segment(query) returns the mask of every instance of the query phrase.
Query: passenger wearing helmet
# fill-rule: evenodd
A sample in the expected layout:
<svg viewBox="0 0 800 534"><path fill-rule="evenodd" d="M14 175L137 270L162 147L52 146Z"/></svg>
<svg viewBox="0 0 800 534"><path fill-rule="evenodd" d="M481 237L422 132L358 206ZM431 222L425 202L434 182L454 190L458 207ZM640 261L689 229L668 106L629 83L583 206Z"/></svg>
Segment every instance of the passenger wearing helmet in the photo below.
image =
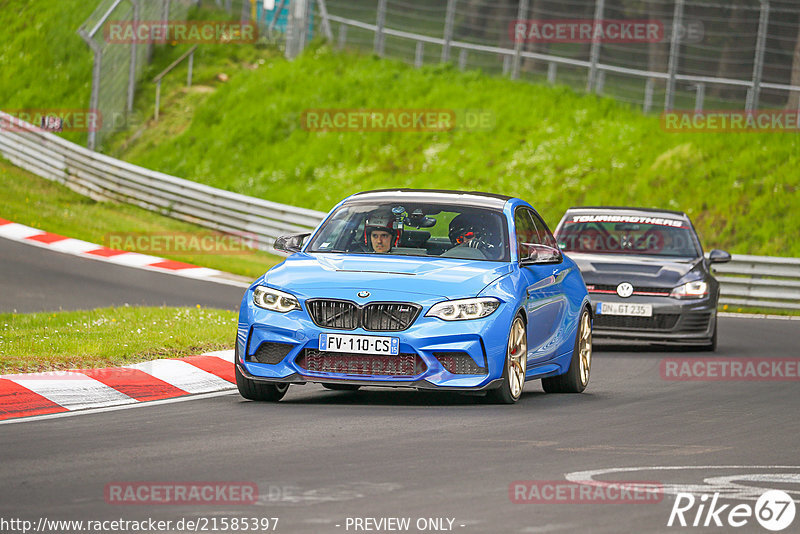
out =
<svg viewBox="0 0 800 534"><path fill-rule="evenodd" d="M479 214L462 213L453 218L449 226L449 237L453 247L441 255L445 257L455 257L467 259L490 259L494 254L495 245L492 239L491 222Z"/></svg>
<svg viewBox="0 0 800 534"><path fill-rule="evenodd" d="M377 253L388 253L399 238L398 231L393 230L393 222L391 217L384 215L377 215L373 214L367 219L365 224L364 243L368 249Z"/></svg>

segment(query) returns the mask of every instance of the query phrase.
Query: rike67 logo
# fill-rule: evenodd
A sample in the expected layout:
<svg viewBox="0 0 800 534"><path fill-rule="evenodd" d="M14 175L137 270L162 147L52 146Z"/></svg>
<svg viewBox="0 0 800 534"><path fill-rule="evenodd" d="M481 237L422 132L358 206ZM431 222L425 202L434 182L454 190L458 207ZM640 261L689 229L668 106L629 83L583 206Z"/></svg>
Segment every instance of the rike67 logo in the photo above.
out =
<svg viewBox="0 0 800 534"><path fill-rule="evenodd" d="M703 494L698 498L690 493L678 493L666 526L697 527L730 527L737 528L750 524L754 518L765 529L776 532L784 530L792 524L796 513L796 506L791 496L782 490L769 490L761 495L753 507L749 504L719 504L720 494L715 492L711 498L708 494Z"/></svg>

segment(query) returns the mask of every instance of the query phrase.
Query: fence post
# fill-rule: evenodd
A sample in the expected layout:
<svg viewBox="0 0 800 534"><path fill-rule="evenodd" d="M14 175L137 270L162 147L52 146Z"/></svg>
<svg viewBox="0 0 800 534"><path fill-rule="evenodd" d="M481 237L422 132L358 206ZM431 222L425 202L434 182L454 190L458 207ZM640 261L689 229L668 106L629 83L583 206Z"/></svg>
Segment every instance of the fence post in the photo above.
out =
<svg viewBox="0 0 800 534"><path fill-rule="evenodd" d="M386 4L387 0L379 0L377 11L376 24L376 31L374 41L374 52L379 56L383 56L384 50L384 39L383 30L385 22L386 8Z"/></svg>
<svg viewBox="0 0 800 534"><path fill-rule="evenodd" d="M591 93L595 86L597 75L597 66L599 59L601 40L596 37L596 30L598 25L602 24L602 20L604 15L604 10L605 0L596 0L593 28L592 42L590 54L590 68L587 81L587 93Z"/></svg>
<svg viewBox="0 0 800 534"><path fill-rule="evenodd" d="M193 67L194 49L193 49L189 56L188 67L187 83L187 87L191 87L192 83Z"/></svg>
<svg viewBox="0 0 800 534"><path fill-rule="evenodd" d="M423 64L423 60L424 44L422 41L417 41L416 45L415 56L415 64L414 62L416 68L420 68Z"/></svg>
<svg viewBox="0 0 800 534"><path fill-rule="evenodd" d="M448 0L447 3L444 32L444 41L442 49L441 61L445 62L449 61L450 51L451 40L452 42L454 18L457 0Z"/></svg>
<svg viewBox="0 0 800 534"><path fill-rule="evenodd" d="M320 12L323 32L327 40L332 43L333 41L333 36L330 24L329 16L325 2L325 0L317 0L318 7Z"/></svg>
<svg viewBox="0 0 800 534"><path fill-rule="evenodd" d="M465 49L461 49L459 53L458 65L460 70L462 70L462 71L466 69L467 61L467 50Z"/></svg>
<svg viewBox="0 0 800 534"><path fill-rule="evenodd" d="M82 29L77 31L93 52L92 87L90 101L90 110L93 112L99 112L99 100L100 78L102 58L102 51L99 45ZM95 150L96 146L97 133L96 128L90 128L88 134L87 147L91 150Z"/></svg>
<svg viewBox="0 0 800 534"><path fill-rule="evenodd" d="M683 26L684 0L676 0L672 26L670 53L668 68L669 77L667 82L665 102L665 111L672 111L674 107L676 80L680 47L680 31Z"/></svg>
<svg viewBox="0 0 800 534"><path fill-rule="evenodd" d="M131 43L129 69L129 75L127 91L127 105L126 107L127 113L131 113L133 110L136 76L137 45L135 41ZM133 6L133 27L135 28L139 20L140 16L139 0L130 0Z"/></svg>
<svg viewBox="0 0 800 534"><path fill-rule="evenodd" d="M596 73L595 78L596 78L595 83L595 87L594 87L596 95L601 95L604 89L605 80L606 76L606 71L601 70Z"/></svg>
<svg viewBox="0 0 800 534"><path fill-rule="evenodd" d="M524 39L521 40L516 38L516 33L514 33L514 53L511 71L511 79L518 79L521 60L521 53ZM520 0L518 9L517 20L521 21L527 18L529 0Z"/></svg>
<svg viewBox="0 0 800 534"><path fill-rule="evenodd" d="M763 71L766 39L768 30L770 7L769 0L761 0L761 4L760 17L754 65L752 88L748 93L748 97L746 105L746 111L751 112L758 108L760 97L761 86Z"/></svg>
<svg viewBox="0 0 800 534"><path fill-rule="evenodd" d="M339 25L338 42L338 49L344 49L346 42L347 25L343 23Z"/></svg>

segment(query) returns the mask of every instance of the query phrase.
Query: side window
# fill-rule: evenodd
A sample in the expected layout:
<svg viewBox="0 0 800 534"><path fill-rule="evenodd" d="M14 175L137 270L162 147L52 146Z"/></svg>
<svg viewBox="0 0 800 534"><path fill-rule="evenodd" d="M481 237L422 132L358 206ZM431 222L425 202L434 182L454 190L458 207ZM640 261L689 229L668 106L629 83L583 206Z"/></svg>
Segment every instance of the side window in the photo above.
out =
<svg viewBox="0 0 800 534"><path fill-rule="evenodd" d="M539 243L539 239L537 231L527 209L523 208L518 208L515 212L515 221L517 245L517 249L519 252L521 243Z"/></svg>
<svg viewBox="0 0 800 534"><path fill-rule="evenodd" d="M536 228L539 240L537 242L557 249L559 248L554 237L544 222L536 213L526 210L530 215Z"/></svg>

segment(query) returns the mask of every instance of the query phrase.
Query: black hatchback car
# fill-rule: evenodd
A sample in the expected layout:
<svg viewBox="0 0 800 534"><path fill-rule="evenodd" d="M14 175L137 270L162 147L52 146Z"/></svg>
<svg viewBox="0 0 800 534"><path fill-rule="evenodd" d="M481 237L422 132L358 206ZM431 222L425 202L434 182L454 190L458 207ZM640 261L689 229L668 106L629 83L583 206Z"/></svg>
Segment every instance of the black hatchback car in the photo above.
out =
<svg viewBox="0 0 800 534"><path fill-rule="evenodd" d="M713 250L705 257L698 237L687 214L675 211L620 207L574 207L567 211L554 232L558 244L579 266L591 298L594 312L594 337L643 342L694 345L707 350L715 350L717 342L716 313L719 296L719 284L712 274L711 264L731 261L731 255L724 251Z"/></svg>

